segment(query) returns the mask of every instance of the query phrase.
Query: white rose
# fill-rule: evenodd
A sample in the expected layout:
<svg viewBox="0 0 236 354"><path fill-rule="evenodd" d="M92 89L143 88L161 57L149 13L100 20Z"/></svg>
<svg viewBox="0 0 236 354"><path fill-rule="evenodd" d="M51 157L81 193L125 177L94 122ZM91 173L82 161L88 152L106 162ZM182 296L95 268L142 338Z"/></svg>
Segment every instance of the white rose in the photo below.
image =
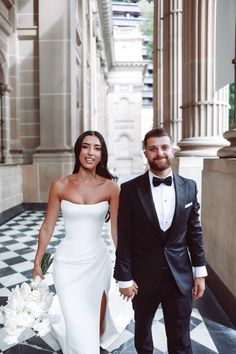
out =
<svg viewBox="0 0 236 354"><path fill-rule="evenodd" d="M34 330L38 332L38 334L36 335L42 336L46 335L50 330L50 322L48 318L44 320L43 321L36 324L33 328Z"/></svg>
<svg viewBox="0 0 236 354"><path fill-rule="evenodd" d="M4 306L0 306L0 324L4 324L5 321L5 317Z"/></svg>
<svg viewBox="0 0 236 354"><path fill-rule="evenodd" d="M26 283L22 283L20 289L20 293L23 298L25 298L29 293L30 295L31 289L31 287Z"/></svg>
<svg viewBox="0 0 236 354"><path fill-rule="evenodd" d="M36 276L32 281L30 285L30 286L32 289L36 289L39 288L40 284L41 286L42 279L38 276Z"/></svg>
<svg viewBox="0 0 236 354"><path fill-rule="evenodd" d="M24 312L19 313L17 317L17 326L20 327L32 327L34 325L35 321L34 317L30 315L31 314L26 311L22 311Z"/></svg>
<svg viewBox="0 0 236 354"><path fill-rule="evenodd" d="M41 303L31 302L29 303L28 303L26 307L27 311L31 314L31 316L35 318L35 319L39 317L43 314L44 311L41 306Z"/></svg>
<svg viewBox="0 0 236 354"><path fill-rule="evenodd" d="M39 302L41 299L41 294L39 290L37 289L35 289L31 291L31 296L34 301Z"/></svg>
<svg viewBox="0 0 236 354"><path fill-rule="evenodd" d="M17 315L13 314L11 315L13 316L6 316L5 322L5 326L7 330L14 332L17 328Z"/></svg>

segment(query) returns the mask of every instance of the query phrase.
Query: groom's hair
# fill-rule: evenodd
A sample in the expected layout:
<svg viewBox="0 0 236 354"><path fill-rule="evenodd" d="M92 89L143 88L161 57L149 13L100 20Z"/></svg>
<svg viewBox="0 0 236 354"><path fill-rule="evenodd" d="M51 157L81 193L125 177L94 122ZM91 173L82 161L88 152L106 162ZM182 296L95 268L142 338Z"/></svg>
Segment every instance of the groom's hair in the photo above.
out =
<svg viewBox="0 0 236 354"><path fill-rule="evenodd" d="M169 132L165 129L161 127L156 127L158 128L153 128L153 129L147 132L144 138L144 148L146 148L147 142L148 139L153 137L157 137L168 136L170 138L171 144L173 144L173 140L172 137Z"/></svg>

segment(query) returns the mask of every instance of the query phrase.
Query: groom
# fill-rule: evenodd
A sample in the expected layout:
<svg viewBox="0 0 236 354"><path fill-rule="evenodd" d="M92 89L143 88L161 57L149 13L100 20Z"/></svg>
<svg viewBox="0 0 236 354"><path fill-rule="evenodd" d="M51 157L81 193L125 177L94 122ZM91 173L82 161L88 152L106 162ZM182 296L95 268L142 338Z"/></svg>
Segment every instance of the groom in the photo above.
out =
<svg viewBox="0 0 236 354"><path fill-rule="evenodd" d="M192 299L196 300L202 296L205 288L206 264L202 240L202 231L199 219L196 182L172 173L171 164L174 155L172 138L166 130L161 128L157 128L148 132L144 139L145 155L150 168L146 173L121 185L120 202L118 216L118 243L114 276L118 282L122 296L126 299L132 299L135 317L135 348L139 354L152 354L154 350L151 330L154 314L161 303L164 316L169 354L192 354L190 335L190 319L192 308Z"/></svg>

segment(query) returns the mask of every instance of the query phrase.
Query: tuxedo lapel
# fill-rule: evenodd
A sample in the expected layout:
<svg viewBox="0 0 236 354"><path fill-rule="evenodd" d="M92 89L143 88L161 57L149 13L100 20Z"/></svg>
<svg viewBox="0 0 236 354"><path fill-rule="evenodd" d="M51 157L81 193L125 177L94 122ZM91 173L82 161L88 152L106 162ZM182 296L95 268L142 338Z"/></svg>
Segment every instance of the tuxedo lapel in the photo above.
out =
<svg viewBox="0 0 236 354"><path fill-rule="evenodd" d="M156 230L158 229L159 225L159 223L155 208L155 207L152 196L148 172L146 172L141 180L139 180L139 183L137 187L137 191L140 198L141 202L148 217L151 222Z"/></svg>
<svg viewBox="0 0 236 354"><path fill-rule="evenodd" d="M176 210L173 221L176 222L181 219L180 216L181 211L184 210L185 203L186 197L186 193L185 184L183 180L177 175L174 174L173 176L175 185L176 201Z"/></svg>
<svg viewBox="0 0 236 354"><path fill-rule="evenodd" d="M176 202L174 215L172 223L168 233L168 236L166 242L171 238L180 223L181 223L182 219L181 215L182 215L184 211L185 201L186 200L185 195L186 191L185 188L185 184L183 180L177 175L173 173L173 179L175 187Z"/></svg>
<svg viewBox="0 0 236 354"><path fill-rule="evenodd" d="M155 230L158 232L160 231L160 226L152 196L148 172L146 172L139 181L137 187L137 191L142 204L147 216L153 225ZM184 181L177 175L173 173L173 180L175 185L176 203L174 215L172 223L170 228L168 231L168 235L166 241L168 240L175 231L182 219L181 215L184 211L184 209L186 198L185 193L186 195L185 185Z"/></svg>

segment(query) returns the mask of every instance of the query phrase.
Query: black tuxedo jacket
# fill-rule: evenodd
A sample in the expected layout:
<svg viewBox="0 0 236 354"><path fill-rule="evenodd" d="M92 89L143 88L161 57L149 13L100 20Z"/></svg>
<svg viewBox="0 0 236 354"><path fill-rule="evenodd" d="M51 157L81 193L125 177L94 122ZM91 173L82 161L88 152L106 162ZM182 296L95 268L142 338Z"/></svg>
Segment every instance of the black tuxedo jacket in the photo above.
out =
<svg viewBox="0 0 236 354"><path fill-rule="evenodd" d="M187 294L193 287L193 279L192 266L202 266L206 264L202 241L202 231L198 215L199 205L197 198L197 191L196 184L193 180L187 179L175 174L173 175L176 197L176 206L172 225L165 234L160 228L151 192L148 171L144 174L121 185L121 189L118 216L118 242L114 275L115 279L121 281L135 280L139 287L139 292L150 294L154 293L158 289L163 263L167 262L179 289L183 294Z"/></svg>

